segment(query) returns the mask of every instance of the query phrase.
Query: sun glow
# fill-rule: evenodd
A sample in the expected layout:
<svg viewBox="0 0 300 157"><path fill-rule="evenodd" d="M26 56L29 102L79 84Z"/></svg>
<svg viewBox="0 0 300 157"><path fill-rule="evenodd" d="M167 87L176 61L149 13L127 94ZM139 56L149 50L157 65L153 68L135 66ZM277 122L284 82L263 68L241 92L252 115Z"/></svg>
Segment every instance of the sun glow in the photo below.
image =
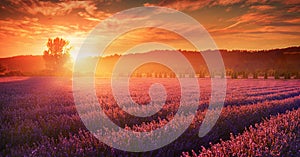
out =
<svg viewBox="0 0 300 157"><path fill-rule="evenodd" d="M70 53L72 60L75 61L79 52L79 51L81 47L81 45L84 39L84 37L71 36L68 36L64 38L70 42L71 43L69 43L72 48L71 47Z"/></svg>

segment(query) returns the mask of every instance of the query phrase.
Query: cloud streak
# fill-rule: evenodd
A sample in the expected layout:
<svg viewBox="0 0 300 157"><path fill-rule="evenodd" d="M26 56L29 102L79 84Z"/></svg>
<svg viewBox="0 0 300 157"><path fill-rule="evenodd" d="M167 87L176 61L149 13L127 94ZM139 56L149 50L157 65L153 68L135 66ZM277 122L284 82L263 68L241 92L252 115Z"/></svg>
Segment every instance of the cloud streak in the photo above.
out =
<svg viewBox="0 0 300 157"><path fill-rule="evenodd" d="M178 10L184 10L193 11L202 8L206 6L208 6L208 3L209 5L211 1L209 0L194 1L186 0L180 0L182 1L177 0L173 1L174 0L165 0L158 3L159 4L149 3L145 3L144 6L158 6L172 8Z"/></svg>

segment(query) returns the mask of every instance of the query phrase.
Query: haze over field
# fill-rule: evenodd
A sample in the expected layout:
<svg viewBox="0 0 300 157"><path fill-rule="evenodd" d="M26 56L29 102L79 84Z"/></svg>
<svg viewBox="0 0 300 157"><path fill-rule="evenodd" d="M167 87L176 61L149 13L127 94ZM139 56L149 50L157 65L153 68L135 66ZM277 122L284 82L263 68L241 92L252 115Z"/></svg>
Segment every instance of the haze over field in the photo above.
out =
<svg viewBox="0 0 300 157"><path fill-rule="evenodd" d="M258 51L234 50L232 51L220 50L227 70L231 70L240 72L244 71L249 72L254 72L258 71L262 72L271 70L276 71L284 72L289 71L294 73L299 72L300 66L299 62L300 58L300 47L292 47L288 48ZM41 75L41 71L45 70L45 62L42 56L17 56L13 57L5 58L0 58L0 64L5 65L8 69L8 71L19 71L26 75ZM81 61L82 66L84 69L84 65L89 63L90 61L99 60L97 71L96 73L98 76L102 74L111 74L116 63L121 56L119 55L113 55L101 58L97 57L89 57L82 60ZM183 55L190 61L196 71L207 69L206 65L200 52L180 50ZM148 58L162 56L170 56L175 51L169 50L157 50L144 53L128 54L124 57L130 60L138 60L141 58ZM158 64L149 64L137 70L141 73L164 72L170 72L170 71ZM185 66L178 64L179 68L181 69L182 73L187 73ZM204 53L213 53L213 51L204 51ZM73 66L69 65L69 69L71 70Z"/></svg>

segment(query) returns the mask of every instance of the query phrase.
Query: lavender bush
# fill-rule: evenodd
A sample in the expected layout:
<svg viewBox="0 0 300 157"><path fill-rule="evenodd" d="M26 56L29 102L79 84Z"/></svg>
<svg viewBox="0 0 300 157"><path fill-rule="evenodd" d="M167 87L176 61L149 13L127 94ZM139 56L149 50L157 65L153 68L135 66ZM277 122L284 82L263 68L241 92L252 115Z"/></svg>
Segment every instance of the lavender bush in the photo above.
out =
<svg viewBox="0 0 300 157"><path fill-rule="evenodd" d="M225 140L230 139L230 133L236 135L242 132L245 128L260 122L271 115L275 115L291 110L299 108L300 104L300 95L299 80L291 80L287 81L277 80L228 80L227 94L224 108L220 117L215 127L203 138L198 137L198 131L207 109L210 96L210 81L207 79L199 79L201 101L199 103L199 109L192 124L185 132L185 133L172 143L162 148L150 152L140 153L130 153L111 148L97 140L94 136L89 133L79 118L73 99L71 84L71 80L67 78L32 78L22 81L0 83L0 136L1 140L0 147L0 156L117 156L121 155L126 156L178 156L184 151L193 150L197 151L201 149L201 146L209 147L209 143L218 143L220 138ZM108 79L100 79L96 81L97 93L101 107L105 110L105 112L115 123L124 128L140 132L151 132L151 130L162 127L172 119L178 108L180 97L179 85L176 79L145 79L131 80L134 82L130 89L133 98L137 103L144 104L149 102L148 88L152 82L159 82L163 84L167 91L167 98L166 103L160 111L153 116L144 118L136 118L121 110L114 100L110 88ZM91 121L100 118L92 109L85 106L78 106L87 111L86 115ZM170 129L175 129L183 123L185 123L184 116ZM124 136L118 133L118 130L113 130L116 136ZM159 134L154 137L163 138ZM152 138L150 133L149 138ZM84 96L81 98L88 98Z"/></svg>
<svg viewBox="0 0 300 157"><path fill-rule="evenodd" d="M284 114L276 115L278 116L272 116L269 120L265 120L261 123L257 124L253 127L251 126L242 134L235 136L231 133L230 140L226 141L222 141L219 143L211 145L207 150L204 146L198 155L195 151L190 152L183 152L181 156L187 157L194 156L192 157L221 156L291 156L300 156L300 148L299 144L300 140L300 109L292 111L289 111Z"/></svg>

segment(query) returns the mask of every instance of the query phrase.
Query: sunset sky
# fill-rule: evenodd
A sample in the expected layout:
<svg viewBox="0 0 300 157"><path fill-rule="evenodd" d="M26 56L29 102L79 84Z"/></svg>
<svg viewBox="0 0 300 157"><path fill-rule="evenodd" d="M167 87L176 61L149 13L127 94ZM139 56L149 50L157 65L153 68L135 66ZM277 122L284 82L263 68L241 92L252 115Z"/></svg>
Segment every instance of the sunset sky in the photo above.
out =
<svg viewBox="0 0 300 157"><path fill-rule="evenodd" d="M191 16L204 26L211 35L220 49L269 49L300 45L300 0L221 0L211 1L207 0L195 1L186 0L176 1L167 0L163 1L106 0L90 1L42 1L28 0L24 1L14 0L1 0L0 5L0 57L5 57L19 55L42 55L46 43L48 38L62 37L70 41L74 48L72 54L79 50L81 44L90 31L100 22L104 19L118 12L135 7L146 6L159 6L171 8L181 11ZM126 36L126 42L134 42L139 43L151 41L160 42L176 46L182 49L190 49L190 47L186 47L182 40L176 34L157 29L152 29L149 34L149 30L139 30ZM115 53L121 53L124 45L119 43L114 50Z"/></svg>

